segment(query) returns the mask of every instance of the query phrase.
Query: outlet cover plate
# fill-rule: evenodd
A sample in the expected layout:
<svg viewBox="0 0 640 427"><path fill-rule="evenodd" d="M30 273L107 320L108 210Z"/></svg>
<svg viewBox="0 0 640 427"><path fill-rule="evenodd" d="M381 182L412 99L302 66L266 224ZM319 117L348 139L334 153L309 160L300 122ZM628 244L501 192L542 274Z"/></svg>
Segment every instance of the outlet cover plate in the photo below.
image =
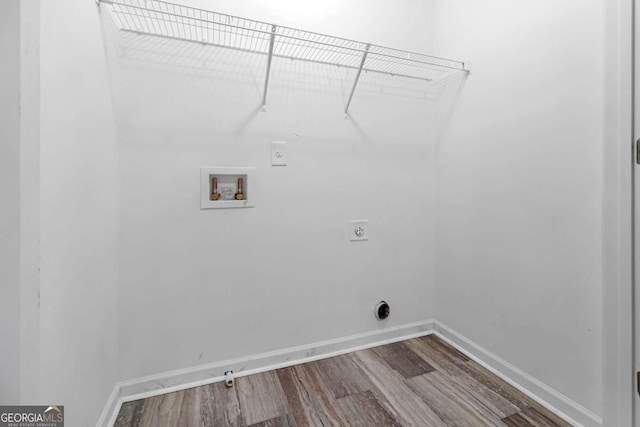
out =
<svg viewBox="0 0 640 427"><path fill-rule="evenodd" d="M287 143L283 141L271 141L271 166L287 166Z"/></svg>
<svg viewBox="0 0 640 427"><path fill-rule="evenodd" d="M350 220L350 241L367 241L369 236L368 231L368 220Z"/></svg>

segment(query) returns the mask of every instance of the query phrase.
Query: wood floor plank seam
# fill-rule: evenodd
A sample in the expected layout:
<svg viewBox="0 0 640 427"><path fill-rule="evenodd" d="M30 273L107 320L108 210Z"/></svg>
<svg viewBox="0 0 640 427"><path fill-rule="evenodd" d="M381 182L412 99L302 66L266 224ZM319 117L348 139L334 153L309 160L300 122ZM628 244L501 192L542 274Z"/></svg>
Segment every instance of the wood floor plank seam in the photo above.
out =
<svg viewBox="0 0 640 427"><path fill-rule="evenodd" d="M400 373L388 367L388 365L371 350L365 350L354 353L360 364L361 368L368 373L380 394L384 397L384 401L389 402L389 411L397 413L397 417L403 425L416 427L425 425L436 426L444 426L442 419L418 396L403 382L404 378Z"/></svg>
<svg viewBox="0 0 640 427"><path fill-rule="evenodd" d="M392 344L381 346L371 350L384 360L387 365L398 372L405 378L409 378L433 371L434 367L409 348L402 342L398 342Z"/></svg>
<svg viewBox="0 0 640 427"><path fill-rule="evenodd" d="M461 389L456 384L449 381L445 376L438 372L433 372L405 380L408 386L429 405L438 416L449 425L460 426L503 426L500 417L489 410L480 402Z"/></svg>
<svg viewBox="0 0 640 427"><path fill-rule="evenodd" d="M278 377L281 383L287 399L288 404L294 418L299 425L312 425L328 426L330 424L326 416L323 412L317 400L303 383L295 369L292 367L277 370ZM305 402L309 402L306 406L305 407Z"/></svg>
<svg viewBox="0 0 640 427"><path fill-rule="evenodd" d="M547 415L539 411L535 408L528 408L520 412L502 420L509 426L524 427L532 426L539 427L553 427L557 425L554 421L550 419Z"/></svg>
<svg viewBox="0 0 640 427"><path fill-rule="evenodd" d="M348 420L351 426L356 427L385 426L388 427L402 427L395 417L384 408L371 390L345 396L337 400L338 404Z"/></svg>
<svg viewBox="0 0 640 427"><path fill-rule="evenodd" d="M529 406L526 404L516 405L510 400L515 400L510 396L505 396L477 381L458 365L453 363L445 357L438 351L430 347L420 340L408 342L406 346L415 352L435 367L435 370L441 373L447 377L453 382L465 387L470 395L472 396L494 413L500 418L508 417Z"/></svg>
<svg viewBox="0 0 640 427"><path fill-rule="evenodd" d="M239 378L231 389L221 382L125 403L121 407L113 427L177 426L182 427L323 427L362 426L469 427L486 426L529 427L570 427L568 423L541 405L436 336L431 335Z"/></svg>

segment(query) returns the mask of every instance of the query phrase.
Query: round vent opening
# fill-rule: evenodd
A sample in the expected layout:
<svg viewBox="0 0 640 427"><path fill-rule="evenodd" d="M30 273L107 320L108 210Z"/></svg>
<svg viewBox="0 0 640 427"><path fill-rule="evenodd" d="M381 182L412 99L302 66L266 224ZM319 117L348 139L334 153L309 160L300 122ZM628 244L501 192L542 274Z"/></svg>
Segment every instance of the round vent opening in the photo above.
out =
<svg viewBox="0 0 640 427"><path fill-rule="evenodd" d="M380 301L375 307L374 313L376 318L379 320L383 320L388 318L390 314L390 307L388 303L384 301Z"/></svg>

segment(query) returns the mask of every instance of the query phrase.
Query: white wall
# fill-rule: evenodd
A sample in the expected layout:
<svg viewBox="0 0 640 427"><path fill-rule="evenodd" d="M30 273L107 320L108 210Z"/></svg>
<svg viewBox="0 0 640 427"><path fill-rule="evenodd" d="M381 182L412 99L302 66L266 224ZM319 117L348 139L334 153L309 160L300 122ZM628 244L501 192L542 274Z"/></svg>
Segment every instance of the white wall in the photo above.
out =
<svg viewBox="0 0 640 427"><path fill-rule="evenodd" d="M602 222L603 4L602 0L583 0L529 2L452 0L437 2L437 52L473 61L473 71L459 96L441 104L443 108L455 103L455 112L438 147L437 166L436 317L480 345L597 414L602 414L601 300Z"/></svg>
<svg viewBox="0 0 640 427"><path fill-rule="evenodd" d="M2 297L0 301L0 351L2 358L0 365L0 404L15 404L19 403L20 385L20 303L20 142L20 6L17 0L0 1L0 63L4 64L0 68L0 201L0 278L2 289Z"/></svg>
<svg viewBox="0 0 640 427"><path fill-rule="evenodd" d="M274 60L266 114L259 111L266 58L218 52L214 48L137 36L125 37L123 55L113 61L120 150L120 326L121 378L125 379L344 336L429 319L433 316L433 102L423 83L404 86L401 81L365 76L352 104L352 120L344 120L342 112L354 77L354 71L304 63ZM409 0L391 7L387 2L316 3L337 20L326 19L323 10L308 10L296 2L206 2L209 9L420 51L431 51L431 4ZM253 180L256 208L241 210L199 210L199 166L252 166L257 169ZM270 167L268 142L272 140L288 141L289 165L283 168ZM370 220L370 242L350 243L348 223L352 219ZM383 298L392 304L392 318L381 324L373 318L373 306ZM376 31L381 21L386 23L385 31Z"/></svg>
<svg viewBox="0 0 640 427"><path fill-rule="evenodd" d="M40 170L40 12L40 3L36 1L20 1L21 30L20 80L20 269L20 363L21 403L27 404L40 401L40 256L40 173L34 172Z"/></svg>
<svg viewBox="0 0 640 427"><path fill-rule="evenodd" d="M41 130L40 176L41 180L41 378L39 403L64 404L68 425L82 426L95 424L118 378L117 263L117 151L108 77L97 7L93 1L60 0L41 2L40 46L41 50Z"/></svg>

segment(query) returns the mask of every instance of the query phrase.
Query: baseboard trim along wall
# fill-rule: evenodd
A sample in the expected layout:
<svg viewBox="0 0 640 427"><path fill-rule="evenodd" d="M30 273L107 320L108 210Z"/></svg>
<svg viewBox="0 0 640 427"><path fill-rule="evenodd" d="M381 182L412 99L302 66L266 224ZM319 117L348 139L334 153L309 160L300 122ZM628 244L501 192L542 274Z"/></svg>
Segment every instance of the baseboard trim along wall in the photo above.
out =
<svg viewBox="0 0 640 427"><path fill-rule="evenodd" d="M95 426L102 427L110 427L114 425L122 404L123 403L120 397L120 387L118 382L114 387L109 397L100 417L97 422Z"/></svg>
<svg viewBox="0 0 640 427"><path fill-rule="evenodd" d="M602 418L564 395L531 376L457 332L438 321L434 320L434 333L448 343L459 350L478 363L544 406L552 412L576 426L593 427L601 427L603 423Z"/></svg>
<svg viewBox="0 0 640 427"><path fill-rule="evenodd" d="M219 362L120 382L116 385L107 402L97 425L101 427L110 427L114 425L120 408L123 403L208 384L224 380L224 372L233 370L235 378L331 357L351 352L434 333L466 354L471 358L575 426L594 427L602 427L602 419L577 403L532 377L458 333L439 322L432 320L423 321L311 344L264 353L252 356Z"/></svg>
<svg viewBox="0 0 640 427"><path fill-rule="evenodd" d="M116 406L108 402L98 424L101 427L113 427L122 403L195 387L225 380L224 372L232 370L235 378L331 357L368 348L426 335L433 333L433 319L378 330L320 342L268 352L256 355L183 369L135 379L118 383L112 395L118 397Z"/></svg>

